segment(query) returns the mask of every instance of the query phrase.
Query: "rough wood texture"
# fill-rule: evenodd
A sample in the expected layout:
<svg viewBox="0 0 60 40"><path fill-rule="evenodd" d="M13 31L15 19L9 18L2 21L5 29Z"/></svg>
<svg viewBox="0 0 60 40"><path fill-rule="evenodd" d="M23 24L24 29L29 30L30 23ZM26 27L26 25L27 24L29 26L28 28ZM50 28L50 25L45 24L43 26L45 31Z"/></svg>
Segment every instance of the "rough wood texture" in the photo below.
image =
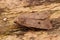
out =
<svg viewBox="0 0 60 40"><path fill-rule="evenodd" d="M0 40L60 40L60 0L53 0L53 2L49 2L47 1L45 3L43 3L41 5L39 4L39 5L36 5L35 4L33 5L31 4L31 6L27 6L29 3L24 0L23 0L24 2L21 1L20 0L0 0L0 11L2 9L2 11L0 12ZM20 15L20 13L26 13L26 12L29 13L34 11L36 11L36 12L44 11L44 10L52 10L52 12L53 14L50 16L50 18L49 18L51 21L54 27L54 29L51 30L39 30L39 29L36 30L36 29L35 30L33 29L33 30L32 29L29 29L27 30L27 28L19 28L19 26L14 23L14 20L17 16ZM8 34L11 34L11 35L8 35ZM53 10L55 10L54 12ZM3 34L2 36L1 34ZM55 28L55 27L57 27ZM47 2L48 2L48 3ZM28 4L27 4L28 3ZM18 27L18 28L17 28ZM22 30L22 31L21 31Z"/></svg>

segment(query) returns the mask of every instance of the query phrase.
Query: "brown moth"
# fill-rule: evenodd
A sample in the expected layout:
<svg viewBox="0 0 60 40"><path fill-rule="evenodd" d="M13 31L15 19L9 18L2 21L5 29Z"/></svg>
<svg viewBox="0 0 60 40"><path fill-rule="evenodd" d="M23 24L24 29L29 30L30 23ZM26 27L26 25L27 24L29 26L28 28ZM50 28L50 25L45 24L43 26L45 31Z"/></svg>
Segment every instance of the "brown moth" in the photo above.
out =
<svg viewBox="0 0 60 40"><path fill-rule="evenodd" d="M51 11L40 11L42 12L37 12L25 13L21 13L15 20L15 22L19 24L20 25L27 27L37 28L44 29L52 29L52 25L49 18L51 15Z"/></svg>

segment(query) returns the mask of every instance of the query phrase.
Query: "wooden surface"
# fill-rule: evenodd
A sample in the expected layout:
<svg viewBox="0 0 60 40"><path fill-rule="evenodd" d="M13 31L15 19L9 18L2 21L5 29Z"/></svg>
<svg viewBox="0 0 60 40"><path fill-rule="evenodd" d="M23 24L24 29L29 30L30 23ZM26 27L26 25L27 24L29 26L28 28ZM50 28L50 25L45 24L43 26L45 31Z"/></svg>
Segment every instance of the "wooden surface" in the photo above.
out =
<svg viewBox="0 0 60 40"><path fill-rule="evenodd" d="M59 0L52 3L51 3L48 4L48 3L46 3L38 6L30 6L30 7L24 7L23 5L20 5L20 1L19 0L2 0L0 1L0 9L1 11L0 11L0 31L1 33L0 34L4 34L0 37L0 40L11 40L14 39L14 40L23 40L24 39L24 40L60 40L60 3L59 3L60 1ZM44 10L55 10L55 11L52 11L53 13L50 18L52 21L54 27L57 27L55 29L52 29L52 30L38 30L38 31L35 31L33 29L28 31L26 31L27 29L26 28L23 29L24 31L22 31L17 29L21 29L18 27L19 26L14 23L14 20L20 13L25 13L25 12L32 12L32 11L37 11L39 12ZM11 35L5 35L5 34L11 34ZM25 6L25 3L24 3ZM17 36L17 35L19 35ZM58 19L58 20L57 20ZM16 30L17 30L17 31ZM14 37L14 38L13 38ZM16 38L16 39L15 39Z"/></svg>

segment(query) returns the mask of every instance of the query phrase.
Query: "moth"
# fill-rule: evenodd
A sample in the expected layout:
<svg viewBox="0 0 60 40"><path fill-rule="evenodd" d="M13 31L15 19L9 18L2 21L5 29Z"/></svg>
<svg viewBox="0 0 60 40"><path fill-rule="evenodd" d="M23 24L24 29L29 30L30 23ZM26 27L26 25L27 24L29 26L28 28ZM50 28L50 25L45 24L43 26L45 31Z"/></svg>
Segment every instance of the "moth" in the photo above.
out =
<svg viewBox="0 0 60 40"><path fill-rule="evenodd" d="M17 17L14 22L18 24L26 27L33 28L46 29L52 29L53 28L51 22L49 18L51 15L51 11L42 11L40 12L31 12L27 13L29 12L25 13L22 13L18 16Z"/></svg>

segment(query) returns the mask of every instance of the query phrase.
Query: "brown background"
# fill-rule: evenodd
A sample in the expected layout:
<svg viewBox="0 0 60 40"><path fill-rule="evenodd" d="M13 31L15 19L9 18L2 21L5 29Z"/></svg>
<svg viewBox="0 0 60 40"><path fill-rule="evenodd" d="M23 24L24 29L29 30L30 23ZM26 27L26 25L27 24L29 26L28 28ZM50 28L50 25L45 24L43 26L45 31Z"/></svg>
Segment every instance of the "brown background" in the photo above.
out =
<svg viewBox="0 0 60 40"><path fill-rule="evenodd" d="M23 1L19 0L0 0L0 33L1 31L0 35L1 33L0 40L60 40L60 17L59 19L60 15L60 1L58 0L53 0L49 1L45 0L47 1L41 0L40 1L42 2L40 3L37 2L40 0L37 1L35 0L36 2L36 3L39 3L36 5L35 3L30 3L28 0L26 3L26 0L21 0ZM35 31L31 30L27 31L21 31L20 28L17 27L19 26L14 23L14 19L21 13L30 12L35 11L39 11L37 12L45 10L52 10L53 12L53 13L50 18L53 22L53 23L56 28L55 28L51 30L43 30ZM34 2L34 0L32 1ZM17 30L17 31L16 32L16 30ZM2 36L2 34L3 34L3 35ZM8 35L9 34L11 35Z"/></svg>

